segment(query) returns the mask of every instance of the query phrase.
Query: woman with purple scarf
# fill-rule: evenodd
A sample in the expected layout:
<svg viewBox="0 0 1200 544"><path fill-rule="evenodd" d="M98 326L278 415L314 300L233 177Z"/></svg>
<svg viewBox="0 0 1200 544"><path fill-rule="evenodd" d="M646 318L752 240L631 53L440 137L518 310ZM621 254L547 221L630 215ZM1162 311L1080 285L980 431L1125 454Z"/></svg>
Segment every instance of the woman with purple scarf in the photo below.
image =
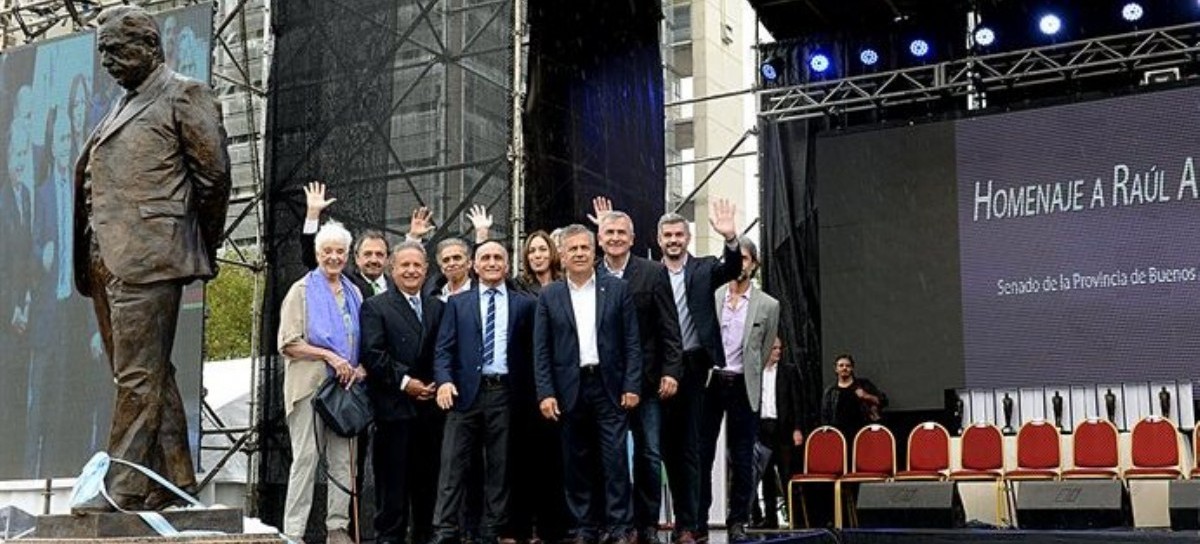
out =
<svg viewBox="0 0 1200 544"><path fill-rule="evenodd" d="M319 458L318 441L327 459L329 475L349 490L354 483L350 464L355 457L355 440L337 436L314 414L311 403L313 395L328 376L335 376L346 388L365 379L366 372L358 363L360 291L341 273L350 255L352 235L339 223L330 220L320 228L315 238L318 266L292 285L282 303L278 341L285 362L284 377L284 404L293 457L284 509L283 533L298 543L304 533L310 511ZM352 542L347 532L350 496L335 485L328 485L326 523L329 543Z"/></svg>

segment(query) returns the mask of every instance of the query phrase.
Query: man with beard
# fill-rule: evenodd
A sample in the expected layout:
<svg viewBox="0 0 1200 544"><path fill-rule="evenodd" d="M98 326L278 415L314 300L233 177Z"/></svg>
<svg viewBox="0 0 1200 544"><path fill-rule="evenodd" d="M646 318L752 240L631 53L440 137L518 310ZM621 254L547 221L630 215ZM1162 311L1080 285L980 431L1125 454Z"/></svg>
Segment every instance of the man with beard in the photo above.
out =
<svg viewBox="0 0 1200 544"><path fill-rule="evenodd" d="M759 265L757 246L745 236L740 238L742 270L736 280L717 290L714 301L719 307L720 336L725 354L725 367L714 369L705 392L702 452L703 464L702 474L711 474L722 421L726 417L726 443L727 459L732 467L728 500L729 508L726 520L730 542L747 541L746 527L754 486L754 445L757 433L757 414L760 404L763 367L778 328L779 304L777 300L752 286L751 281ZM707 514L712 501L711 477L701 477L700 527L707 526Z"/></svg>
<svg viewBox="0 0 1200 544"><path fill-rule="evenodd" d="M710 206L710 226L726 240L722 257L693 257L686 251L691 237L687 219L675 213L664 214L658 222L658 241L669 276L680 327L683 352L684 375L675 398L665 406L663 450L676 517L673 539L680 544L690 544L708 537L701 511L701 478L711 478L710 474L701 471L701 438L704 387L710 369L725 367L725 352L722 344L714 294L717 289L736 278L741 271L735 206L727 200L717 199Z"/></svg>

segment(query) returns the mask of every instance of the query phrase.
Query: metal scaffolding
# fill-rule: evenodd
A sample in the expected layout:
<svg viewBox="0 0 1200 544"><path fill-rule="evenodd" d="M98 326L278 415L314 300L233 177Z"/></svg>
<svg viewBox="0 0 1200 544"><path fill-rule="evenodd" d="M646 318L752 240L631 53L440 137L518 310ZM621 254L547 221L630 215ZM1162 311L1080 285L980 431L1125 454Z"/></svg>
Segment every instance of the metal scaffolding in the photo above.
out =
<svg viewBox="0 0 1200 544"><path fill-rule="evenodd" d="M1015 51L970 57L941 63L760 91L760 118L768 122L811 118L968 96L996 89L1012 89L1084 80L1124 73L1135 74L1149 71L1194 66L1200 49L1200 22ZM1196 77L1185 73L1183 77Z"/></svg>

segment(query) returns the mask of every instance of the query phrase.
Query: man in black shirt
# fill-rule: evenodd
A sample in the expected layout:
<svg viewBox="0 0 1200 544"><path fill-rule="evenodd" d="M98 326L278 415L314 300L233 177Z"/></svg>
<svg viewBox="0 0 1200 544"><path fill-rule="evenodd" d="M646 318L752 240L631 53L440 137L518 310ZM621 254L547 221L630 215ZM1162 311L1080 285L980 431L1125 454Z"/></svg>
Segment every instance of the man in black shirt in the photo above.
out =
<svg viewBox="0 0 1200 544"><path fill-rule="evenodd" d="M854 361L850 355L844 354L835 358L836 383L830 385L824 392L821 407L821 421L823 425L831 425L838 429L846 438L848 451L852 457L853 441L856 433L867 424L879 422L881 418L881 412L888 404L887 396L878 389L870 380L856 377L854 373Z"/></svg>

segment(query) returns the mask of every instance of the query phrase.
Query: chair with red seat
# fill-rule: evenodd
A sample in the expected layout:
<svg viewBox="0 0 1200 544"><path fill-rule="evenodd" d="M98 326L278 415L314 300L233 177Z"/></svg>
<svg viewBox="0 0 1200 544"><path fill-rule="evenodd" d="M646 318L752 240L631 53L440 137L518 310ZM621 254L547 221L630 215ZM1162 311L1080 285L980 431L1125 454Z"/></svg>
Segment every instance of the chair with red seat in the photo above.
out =
<svg viewBox="0 0 1200 544"><path fill-rule="evenodd" d="M793 500L795 487L808 483L826 483L832 485L834 497L834 526L841 526L841 512L840 489L836 484L839 478L846 473L846 441L842 433L832 426L822 426L813 430L805 440L804 451L804 473L792 475L788 485L788 502L789 526L794 528L796 518L794 514ZM806 528L809 524L806 499L802 491L801 496L802 513Z"/></svg>
<svg viewBox="0 0 1200 544"><path fill-rule="evenodd" d="M1059 478L1061 461L1060 431L1052 424L1042 419L1034 419L1023 424L1017 434L1017 468L1006 473L1005 478L1010 481L1035 480L1054 480Z"/></svg>
<svg viewBox="0 0 1200 544"><path fill-rule="evenodd" d="M997 520L1004 521L1010 519L1006 514L1008 503L1004 475L1004 454L1003 435L995 425L984 423L975 423L963 430L960 441L960 453L961 469L950 472L949 479L958 482L979 482L994 481L996 485L997 507Z"/></svg>
<svg viewBox="0 0 1200 544"><path fill-rule="evenodd" d="M1061 479L1115 479L1119 477L1118 431L1115 425L1106 419L1088 418L1077 424L1073 436L1073 468L1064 470L1061 475Z"/></svg>
<svg viewBox="0 0 1200 544"><path fill-rule="evenodd" d="M1133 426L1131 441L1131 468L1125 470L1123 476L1126 480L1135 479L1178 479L1183 477L1182 453L1179 434L1173 422L1160 416L1147 416Z"/></svg>
<svg viewBox="0 0 1200 544"><path fill-rule="evenodd" d="M890 430L880 424L871 424L859 430L855 437L853 451L853 471L842 476L835 484L840 488L847 484L857 484L865 482L885 482L894 475L896 466L895 455L895 439ZM851 526L857 526L856 512L854 504L854 495L850 495L850 504ZM844 495L839 491L838 496Z"/></svg>
<svg viewBox="0 0 1200 544"><path fill-rule="evenodd" d="M893 478L897 481L938 481L946 479L950 466L950 436L946 428L935 422L925 422L914 428L909 434L907 450L907 470L898 472Z"/></svg>

